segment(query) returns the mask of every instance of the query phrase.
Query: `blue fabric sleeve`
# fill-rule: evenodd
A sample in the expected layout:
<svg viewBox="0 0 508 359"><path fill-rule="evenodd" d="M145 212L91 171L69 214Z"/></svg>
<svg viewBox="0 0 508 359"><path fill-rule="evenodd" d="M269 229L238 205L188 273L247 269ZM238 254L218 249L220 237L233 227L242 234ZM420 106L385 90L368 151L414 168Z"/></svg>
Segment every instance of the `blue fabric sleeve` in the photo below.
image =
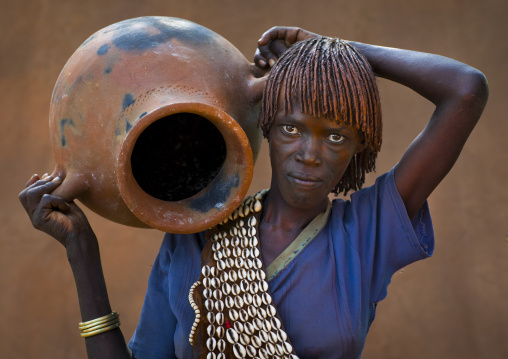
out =
<svg viewBox="0 0 508 359"><path fill-rule="evenodd" d="M412 220L408 217L406 209L396 186L394 178L394 168L391 171L377 179L375 185L355 193L351 196L350 211L346 211L346 223L348 232L357 232L357 235L349 236L352 244L356 248L361 259L362 273L362 282L369 287L370 298L371 302L379 302L387 296L387 288L394 273L409 264L432 255L434 246L434 234L427 201Z"/></svg>
<svg viewBox="0 0 508 359"><path fill-rule="evenodd" d="M170 309L168 288L169 290L167 268L169 267L170 261L169 256L159 253L153 266L149 279L148 286L139 322L136 330L132 338L129 343L129 347L133 353L133 357L137 359L163 359L176 358L175 353L174 337L177 321L172 311Z"/></svg>

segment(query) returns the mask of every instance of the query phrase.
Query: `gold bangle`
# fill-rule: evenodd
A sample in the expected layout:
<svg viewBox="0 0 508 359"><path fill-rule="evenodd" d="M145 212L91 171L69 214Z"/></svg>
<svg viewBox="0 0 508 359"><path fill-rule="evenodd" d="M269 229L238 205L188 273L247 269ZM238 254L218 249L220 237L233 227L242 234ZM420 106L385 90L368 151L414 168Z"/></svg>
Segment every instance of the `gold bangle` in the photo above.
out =
<svg viewBox="0 0 508 359"><path fill-rule="evenodd" d="M120 326L120 322L118 322L110 326L92 331L93 332L81 333L81 337L85 337L83 338L89 337L106 332L117 328Z"/></svg>
<svg viewBox="0 0 508 359"><path fill-rule="evenodd" d="M111 319L115 317L118 317L118 313L117 312L113 312L104 316L94 319L84 322L80 322L79 325L80 328L89 326L93 324L98 324L96 323L108 321Z"/></svg>
<svg viewBox="0 0 508 359"><path fill-rule="evenodd" d="M110 326L119 322L119 318L115 318L107 322L101 323L91 326L84 328L80 328L80 331L84 333L91 332L97 329L103 328L109 326Z"/></svg>
<svg viewBox="0 0 508 359"><path fill-rule="evenodd" d="M88 337L109 331L117 328L120 326L119 317L118 313L113 312L109 314L89 321L79 323L79 328L82 337Z"/></svg>

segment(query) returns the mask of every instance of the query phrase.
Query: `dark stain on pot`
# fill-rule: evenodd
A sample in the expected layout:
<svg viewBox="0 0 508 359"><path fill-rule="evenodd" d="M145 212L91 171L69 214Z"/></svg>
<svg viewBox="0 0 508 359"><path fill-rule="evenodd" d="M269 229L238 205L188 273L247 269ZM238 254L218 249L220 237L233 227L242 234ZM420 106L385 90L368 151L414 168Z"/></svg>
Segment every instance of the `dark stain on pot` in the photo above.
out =
<svg viewBox="0 0 508 359"><path fill-rule="evenodd" d="M124 96L122 103L122 112L128 107L134 104L135 101L132 95L128 93Z"/></svg>
<svg viewBox="0 0 508 359"><path fill-rule="evenodd" d="M191 201L189 207L194 210L203 213L205 213L214 208L218 209L220 210L228 201L230 194L232 188L237 188L239 184L239 177L238 173L227 179L225 179L222 170L217 177L216 186L214 186L213 190L209 190L204 193L204 195Z"/></svg>
<svg viewBox="0 0 508 359"><path fill-rule="evenodd" d="M139 117L138 120L145 116L147 113L148 112L146 112L142 113Z"/></svg>
<svg viewBox="0 0 508 359"><path fill-rule="evenodd" d="M111 69L113 68L109 67L104 70L104 74L108 74L113 70Z"/></svg>
<svg viewBox="0 0 508 359"><path fill-rule="evenodd" d="M143 17L124 21L117 25L115 29L118 35L113 38L113 43L117 48L127 51L143 51L150 48L154 48L172 39L177 39L178 41L187 43L195 46L204 44L208 42L208 38L216 36L212 31L201 26L178 19L173 19L169 23L162 18L154 17ZM150 33L145 30L150 27L156 29L156 34Z"/></svg>
<svg viewBox="0 0 508 359"><path fill-rule="evenodd" d="M74 127L75 127L74 123L72 119L62 119L60 122L61 143L62 147L65 147L66 145L66 139L64 131L65 130L65 126L68 125Z"/></svg>
<svg viewBox="0 0 508 359"><path fill-rule="evenodd" d="M97 53L100 57L101 56L107 53L110 48L110 46L111 45L106 44L102 45L97 51Z"/></svg>

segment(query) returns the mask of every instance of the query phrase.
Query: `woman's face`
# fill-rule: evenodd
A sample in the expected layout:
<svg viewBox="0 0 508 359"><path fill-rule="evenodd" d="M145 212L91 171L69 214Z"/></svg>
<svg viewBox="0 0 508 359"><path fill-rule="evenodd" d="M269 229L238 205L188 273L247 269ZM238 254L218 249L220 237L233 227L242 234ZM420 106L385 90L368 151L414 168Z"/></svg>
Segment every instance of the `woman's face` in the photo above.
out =
<svg viewBox="0 0 508 359"><path fill-rule="evenodd" d="M354 154L360 151L365 147L361 136L357 130L346 125L338 124L325 118L317 118L301 113L299 106L293 106L293 112L284 116L283 111L279 112L268 134L272 172L272 190L278 190L287 204L293 207L302 209L311 208L321 205L328 195L337 184L344 173Z"/></svg>

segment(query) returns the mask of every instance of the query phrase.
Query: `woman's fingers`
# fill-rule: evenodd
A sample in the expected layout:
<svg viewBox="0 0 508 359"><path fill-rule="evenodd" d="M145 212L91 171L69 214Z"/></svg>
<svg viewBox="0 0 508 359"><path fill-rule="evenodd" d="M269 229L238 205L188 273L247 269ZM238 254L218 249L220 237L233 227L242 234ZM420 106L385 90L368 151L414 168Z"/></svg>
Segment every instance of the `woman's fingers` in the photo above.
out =
<svg viewBox="0 0 508 359"><path fill-rule="evenodd" d="M21 203L30 216L34 213L33 212L37 207L43 195L48 194L52 192L60 185L62 181L59 177L51 178L53 177L49 176L43 177L46 179L40 179L31 184L20 193L18 197ZM33 178L26 184L28 184L34 180Z"/></svg>

